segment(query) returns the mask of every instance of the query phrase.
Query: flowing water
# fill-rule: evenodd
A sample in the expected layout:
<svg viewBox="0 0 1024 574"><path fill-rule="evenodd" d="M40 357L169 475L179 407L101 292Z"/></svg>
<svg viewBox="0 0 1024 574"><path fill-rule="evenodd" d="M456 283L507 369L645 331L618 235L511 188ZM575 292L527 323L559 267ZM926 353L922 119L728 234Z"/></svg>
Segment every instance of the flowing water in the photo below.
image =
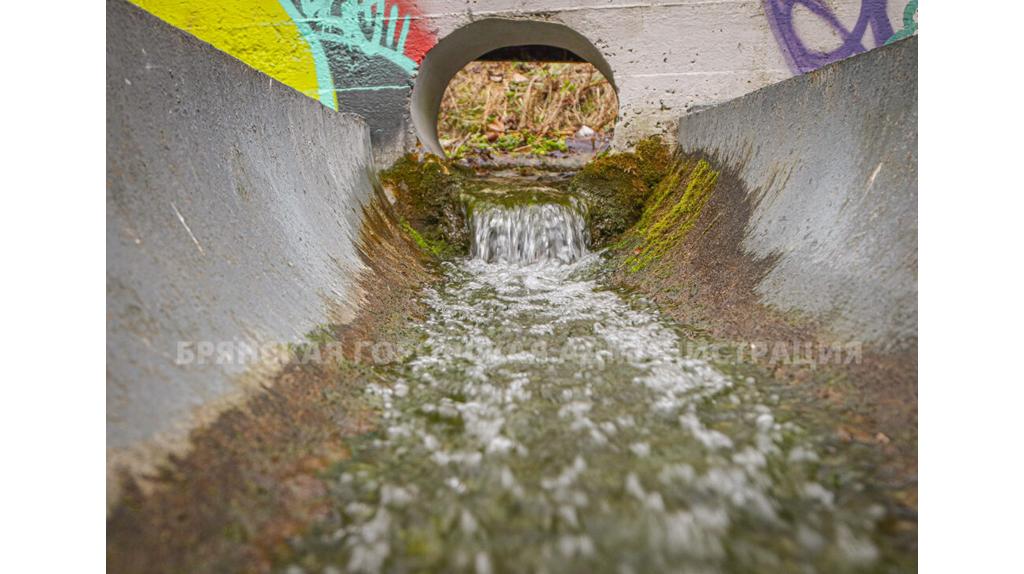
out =
<svg viewBox="0 0 1024 574"><path fill-rule="evenodd" d="M600 255L588 251L584 211L573 199L540 189L475 197L467 205L474 241L471 258L444 266L448 282L424 295L431 312L423 327L425 341L416 354L370 390L384 401L384 419L378 433L355 440L352 457L330 480L331 493L339 512L295 549L306 557L291 568L333 572L805 572L888 571L900 569L877 525L888 513L878 495L849 475L837 481L810 433L792 412L778 408L779 398L761 385L684 354L680 336L653 306L602 287Z"/></svg>

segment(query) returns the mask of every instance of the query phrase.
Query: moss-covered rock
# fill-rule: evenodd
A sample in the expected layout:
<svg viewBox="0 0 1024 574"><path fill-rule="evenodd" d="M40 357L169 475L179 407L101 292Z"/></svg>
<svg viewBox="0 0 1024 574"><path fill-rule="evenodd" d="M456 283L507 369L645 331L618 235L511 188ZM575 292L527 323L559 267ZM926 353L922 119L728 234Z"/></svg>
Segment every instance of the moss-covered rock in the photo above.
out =
<svg viewBox="0 0 1024 574"><path fill-rule="evenodd" d="M640 177L648 187L652 188L660 182L669 172L673 164L673 155L669 147L662 142L660 136L654 136L639 141L635 147L637 159L639 159Z"/></svg>
<svg viewBox="0 0 1024 574"><path fill-rule="evenodd" d="M470 174L446 160L431 154L423 155L413 153L403 156L391 168L380 173L381 184L395 197L395 207L406 229L423 248L437 256L446 257L466 253L469 239L460 197L464 181Z"/></svg>
<svg viewBox="0 0 1024 574"><path fill-rule="evenodd" d="M644 204L654 188L669 172L673 164L672 155L668 147L655 135L638 143L634 153L609 154L596 159L585 166L574 178L569 188L570 192L578 195L586 200L589 208L589 222L591 237L596 247L603 246L628 229L640 218Z"/></svg>

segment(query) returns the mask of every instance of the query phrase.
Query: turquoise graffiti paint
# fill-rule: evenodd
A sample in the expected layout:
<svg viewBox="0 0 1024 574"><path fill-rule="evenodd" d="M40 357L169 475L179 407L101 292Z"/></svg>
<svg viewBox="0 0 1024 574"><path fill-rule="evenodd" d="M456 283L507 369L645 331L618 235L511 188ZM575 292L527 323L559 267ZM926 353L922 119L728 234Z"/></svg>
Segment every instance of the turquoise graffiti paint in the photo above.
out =
<svg viewBox="0 0 1024 574"><path fill-rule="evenodd" d="M282 7L292 19L309 46L313 56L318 86L318 100L327 107L337 110L337 101L334 91L334 85L328 58L322 44L316 37L313 30L291 0L279 0Z"/></svg>
<svg viewBox="0 0 1024 574"><path fill-rule="evenodd" d="M399 7L393 4L386 19L387 8L385 0L362 2L355 0L300 0L298 4L290 0L278 0L295 24L312 51L318 84L318 100L332 109L338 109L336 92L366 89L404 89L408 86L383 86L335 89L325 42L337 43L358 51L369 57L381 57L395 64L406 73L411 75L418 67L417 62L404 54L410 23L408 15L401 17ZM367 24L372 31L368 37L364 30Z"/></svg>
<svg viewBox="0 0 1024 574"><path fill-rule="evenodd" d="M918 31L918 23L913 18L917 14L918 8L918 0L910 0L904 9L903 20L903 28L892 35L885 43L886 45L891 43L911 36Z"/></svg>
<svg viewBox="0 0 1024 574"><path fill-rule="evenodd" d="M417 69L417 62L404 54L410 23L409 16L400 17L398 5L391 6L389 17L385 17L387 9L385 0L362 2L355 0L301 0L298 5L288 0L280 0L282 5L296 23L313 51L317 69L318 78L330 79L329 63L323 43L334 42L359 51L368 56L379 56L397 65L409 75ZM372 30L369 38L364 32L364 26L368 22ZM321 93L332 88L321 82Z"/></svg>

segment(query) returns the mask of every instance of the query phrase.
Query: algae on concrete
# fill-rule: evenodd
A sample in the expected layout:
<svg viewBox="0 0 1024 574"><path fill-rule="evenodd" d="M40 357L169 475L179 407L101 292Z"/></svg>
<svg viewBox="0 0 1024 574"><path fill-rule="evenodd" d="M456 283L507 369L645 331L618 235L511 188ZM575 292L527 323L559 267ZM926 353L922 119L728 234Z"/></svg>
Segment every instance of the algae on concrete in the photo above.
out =
<svg viewBox="0 0 1024 574"><path fill-rule="evenodd" d="M719 175L705 159L697 160L695 167L691 158L681 158L674 165L670 175L661 181L651 195L634 233L640 238L640 243L633 255L624 260L632 272L639 271L652 261L663 255L670 247L680 244L686 237L699 217L701 210L709 195L713 191Z"/></svg>

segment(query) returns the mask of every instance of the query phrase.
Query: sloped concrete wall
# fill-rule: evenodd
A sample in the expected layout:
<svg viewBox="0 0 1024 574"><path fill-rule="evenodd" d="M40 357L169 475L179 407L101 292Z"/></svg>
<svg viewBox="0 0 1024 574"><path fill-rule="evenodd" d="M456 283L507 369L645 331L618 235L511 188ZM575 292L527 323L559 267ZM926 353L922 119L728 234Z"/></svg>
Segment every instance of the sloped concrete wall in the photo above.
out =
<svg viewBox="0 0 1024 574"><path fill-rule="evenodd" d="M296 0L131 0L162 19L184 29L334 109L361 114L370 125L374 150L382 166L417 143L409 117L409 98L421 62L434 46L461 28L487 18L531 20L565 25L592 43L611 66L621 106L612 146L621 149L654 132L673 136L678 115L697 107L717 104L828 63L868 50L916 31L917 0L832 0L824 2L777 0L333 0L313 3Z"/></svg>
<svg viewBox="0 0 1024 574"><path fill-rule="evenodd" d="M778 258L756 289L763 303L819 321L826 330L846 340L860 340L888 352L917 347L917 37L912 37L760 90L711 109L688 115L679 120L678 142L682 151L715 157L716 164L737 173L752 196L753 211L747 223L743 248L758 259Z"/></svg>
<svg viewBox="0 0 1024 574"><path fill-rule="evenodd" d="M258 371L273 366L241 359L219 360L222 350L298 341L315 327L355 309L354 277L364 268L356 248L365 207L374 193L369 131L361 117L336 112L122 0L107 1L107 430L108 464L177 442L211 410L261 382ZM213 344L217 354L199 359L200 345ZM179 354L179 343L197 356Z"/></svg>

